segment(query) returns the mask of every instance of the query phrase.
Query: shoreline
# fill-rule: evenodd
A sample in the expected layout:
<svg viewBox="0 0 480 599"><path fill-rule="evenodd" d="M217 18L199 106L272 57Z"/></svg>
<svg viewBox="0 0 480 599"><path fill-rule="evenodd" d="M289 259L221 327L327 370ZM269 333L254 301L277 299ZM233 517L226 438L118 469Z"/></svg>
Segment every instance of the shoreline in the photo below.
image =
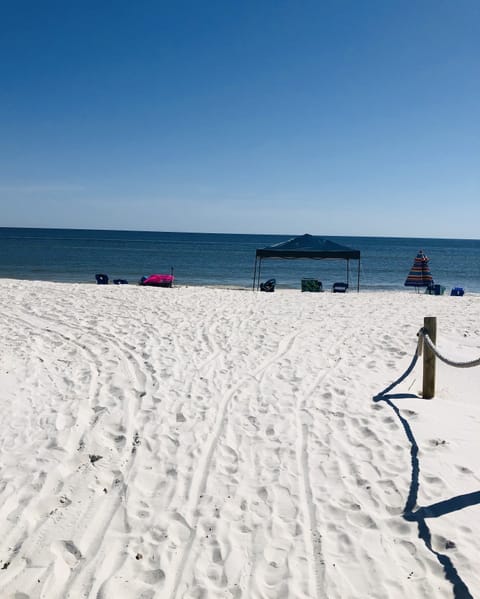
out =
<svg viewBox="0 0 480 599"><path fill-rule="evenodd" d="M90 281L58 281L38 279L23 279L4 277L0 277L0 283L7 282L45 284L81 286L128 288L136 287L147 288L137 283L129 283L125 285L117 285L110 283L107 285L97 285L97 283ZM358 291L352 287L345 293L335 293L336 296L345 295L350 296L354 294L372 293L393 294L407 294L419 296L426 295L425 288L420 288L417 293L413 288L409 287L390 288L366 286L360 286L360 290ZM254 291L257 293L262 293L258 290L253 290L251 286L236 286L229 284L194 284L174 283L173 287L164 289L178 289L195 288L236 290L241 291ZM277 285L274 293L289 292L293 292L297 291L305 295L312 295L311 292L302 292L300 286L296 287L284 287ZM470 291L465 288L465 296L480 296L480 291ZM332 288L324 288L323 292L313 293L313 295L319 295L332 293ZM433 297L449 297L450 288L448 286L442 296L430 296Z"/></svg>

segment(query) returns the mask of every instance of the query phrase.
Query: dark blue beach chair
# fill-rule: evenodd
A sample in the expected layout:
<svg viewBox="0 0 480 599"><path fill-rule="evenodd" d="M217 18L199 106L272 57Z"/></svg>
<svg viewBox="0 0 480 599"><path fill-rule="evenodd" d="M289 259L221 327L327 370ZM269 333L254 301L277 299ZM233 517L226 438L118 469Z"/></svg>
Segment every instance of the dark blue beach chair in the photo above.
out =
<svg viewBox="0 0 480 599"><path fill-rule="evenodd" d="M344 293L346 292L348 288L348 284L343 282L335 282L332 287L332 292L335 293Z"/></svg>
<svg viewBox="0 0 480 599"><path fill-rule="evenodd" d="M267 292L273 292L275 291L276 279L272 278L263 283L260 284L260 291Z"/></svg>
<svg viewBox="0 0 480 599"><path fill-rule="evenodd" d="M108 284L109 280L108 276L105 274L96 274L95 277L97 284L101 285Z"/></svg>
<svg viewBox="0 0 480 599"><path fill-rule="evenodd" d="M439 284L433 284L433 283L427 287L425 291L426 294L435 295L443 295L445 291L445 287Z"/></svg>

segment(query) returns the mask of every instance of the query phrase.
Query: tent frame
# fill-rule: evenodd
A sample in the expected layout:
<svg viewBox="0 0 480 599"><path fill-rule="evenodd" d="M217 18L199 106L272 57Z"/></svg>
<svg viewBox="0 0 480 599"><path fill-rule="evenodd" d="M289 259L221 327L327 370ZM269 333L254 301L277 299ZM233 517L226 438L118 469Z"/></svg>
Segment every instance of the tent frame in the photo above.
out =
<svg viewBox="0 0 480 599"><path fill-rule="evenodd" d="M267 258L274 259L312 259L316 260L331 259L342 259L346 261L347 279L347 284L350 285L350 259L358 260L357 279L357 292L359 292L360 286L360 251L319 239L322 244L330 243L331 249L302 249L298 247L292 247L292 249L282 249L282 246L290 242L256 250L253 279L252 290L258 290L260 285L262 260ZM316 239L309 235L303 236L307 241ZM302 237L288 241L297 241L301 242Z"/></svg>

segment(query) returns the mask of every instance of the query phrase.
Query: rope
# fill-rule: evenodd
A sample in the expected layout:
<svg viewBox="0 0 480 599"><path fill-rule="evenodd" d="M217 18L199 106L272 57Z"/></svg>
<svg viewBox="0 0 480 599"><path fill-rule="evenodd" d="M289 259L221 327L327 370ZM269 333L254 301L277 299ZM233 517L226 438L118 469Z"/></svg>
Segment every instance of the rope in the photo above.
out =
<svg viewBox="0 0 480 599"><path fill-rule="evenodd" d="M480 365L480 358L471 361L465 362L459 362L451 360L442 355L438 349L433 343L426 330L422 327L418 333L419 339L423 337L423 340L428 346L433 353L442 361L448 365L459 368L468 368L478 366Z"/></svg>

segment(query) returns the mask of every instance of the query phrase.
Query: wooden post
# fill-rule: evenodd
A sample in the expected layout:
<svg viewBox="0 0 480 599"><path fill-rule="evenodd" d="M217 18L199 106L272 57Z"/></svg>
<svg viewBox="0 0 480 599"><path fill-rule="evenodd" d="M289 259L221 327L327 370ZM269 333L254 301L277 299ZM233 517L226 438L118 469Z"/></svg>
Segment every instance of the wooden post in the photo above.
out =
<svg viewBox="0 0 480 599"><path fill-rule="evenodd" d="M430 399L434 397L435 391L435 375L436 357L434 353L426 343L424 345L423 374L423 399ZM436 336L437 328L436 317L424 317L424 328L433 344L436 344Z"/></svg>

